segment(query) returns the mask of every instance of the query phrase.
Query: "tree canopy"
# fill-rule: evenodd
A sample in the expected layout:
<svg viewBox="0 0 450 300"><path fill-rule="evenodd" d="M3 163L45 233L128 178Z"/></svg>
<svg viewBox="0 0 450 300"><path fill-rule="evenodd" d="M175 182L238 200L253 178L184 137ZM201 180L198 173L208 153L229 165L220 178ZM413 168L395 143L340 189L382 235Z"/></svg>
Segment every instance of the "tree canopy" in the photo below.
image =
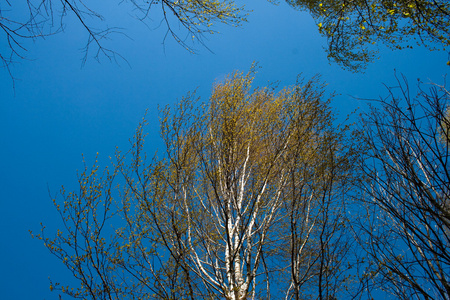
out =
<svg viewBox="0 0 450 300"><path fill-rule="evenodd" d="M252 89L253 71L246 74L236 72L221 83L217 83L208 102L199 103L194 93L189 94L176 105L162 110L161 135L166 145L164 157L148 159L144 150L144 121L137 130L128 154L117 153L112 168L99 175L97 163L79 175L79 192L61 192L61 200L53 200L65 226L52 239L40 234L48 249L61 260L80 282L80 287L71 287L53 283L50 287L77 298L105 299L240 299L268 297L301 299L319 294L320 299L330 299L346 293L346 288L352 283L347 270L351 240L347 230L346 203L353 177L352 165L357 155L347 137L347 128L339 129L334 123L322 83L316 78L276 92L271 88Z"/></svg>
<svg viewBox="0 0 450 300"><path fill-rule="evenodd" d="M26 49L25 41L29 39L33 40L46 37L64 30L68 18L73 17L86 32L86 39L83 61L87 59L88 53L92 51L94 58L98 59L103 56L111 60L122 56L104 44L106 40L113 34L126 34L125 30L117 26L108 26L105 19L101 9L93 8L94 4L90 4L80 0L42 0L10 1L6 0L0 2L0 27L2 47L0 53L1 66L7 69L11 76L10 64L26 57L25 53ZM235 5L234 1L226 0L200 0L153 0L149 1L137 0L117 1L116 4L124 7L133 17L154 27L162 25L166 30L166 37L171 36L186 49L193 51L190 41L198 41L203 44L203 34L211 34L215 32L214 26L218 23L223 23L236 26L245 20L246 14L243 8ZM113 4L109 2L106 6Z"/></svg>
<svg viewBox="0 0 450 300"><path fill-rule="evenodd" d="M290 5L301 10L309 11L316 21L320 32L328 38L328 47L327 51L330 58L347 69L358 70L376 57L377 45L382 44L394 49L410 48L419 43L431 49L447 49L450 45L450 3L446 0L357 0L353 1L343 0L287 0Z"/></svg>
<svg viewBox="0 0 450 300"><path fill-rule="evenodd" d="M416 43L426 46L431 49L447 49L450 44L450 4L445 0L382 0L331 1L323 0L286 0L292 7L310 12L316 21L320 32L328 39L328 57L345 68L356 71L361 69L376 57L378 45L383 44L395 49L410 48ZM41 38L63 30L68 16L74 17L86 32L87 39L84 48L84 62L91 51L96 60L103 56L109 59L124 58L104 43L114 33L127 33L117 26L107 27L101 10L92 7L80 0L27 0L23 3L6 1L0 4L0 25L4 47L0 54L2 65L11 75L10 64L25 57L25 40ZM215 32L214 28L216 24L223 23L235 26L246 20L246 13L243 7L237 6L233 0L154 0L150 1L130 0L119 2L125 9L131 11L138 20L157 26L163 24L166 30L166 37L170 36L189 51L193 50L191 41L197 41L203 44L203 35Z"/></svg>

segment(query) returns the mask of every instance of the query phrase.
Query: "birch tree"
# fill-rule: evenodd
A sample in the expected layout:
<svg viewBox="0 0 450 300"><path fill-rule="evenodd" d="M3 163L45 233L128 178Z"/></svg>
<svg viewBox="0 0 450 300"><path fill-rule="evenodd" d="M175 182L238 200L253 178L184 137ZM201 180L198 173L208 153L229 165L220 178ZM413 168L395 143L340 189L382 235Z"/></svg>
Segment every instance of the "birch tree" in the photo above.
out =
<svg viewBox="0 0 450 300"><path fill-rule="evenodd" d="M320 277L320 265L325 249L325 243L331 247L331 233L326 240L322 230L342 225L345 218L337 212L343 208L342 198L345 194L345 190L336 198L337 187L348 186L349 181L344 184L343 178L349 179L350 153L342 150L343 133L333 128L331 113L327 101L323 101L325 89L315 80L275 93L269 89L261 89L250 92L251 77L251 72L245 76L237 74L214 88L207 115L197 123L200 129L183 136L183 140L193 141L189 147L193 161L182 163L190 167L178 167L188 170L184 178L192 178L179 185L178 190L183 190L180 211L184 211L184 217L188 218L184 246L194 250L190 258L191 267L206 284L227 299L255 298L262 290L270 297L272 276L289 268L289 282L298 282L292 278L304 277L303 281L312 282ZM168 149L179 149L179 133L174 141L169 135L165 138ZM289 242L288 252L292 254L287 261L282 262L280 246ZM174 117L170 123L164 124L164 131L169 133L178 119ZM295 245L302 239L294 233L301 226L305 232L301 246ZM332 210L336 211L335 218L325 217ZM178 161L182 161L177 154L169 154ZM339 249L343 250L348 244L339 243ZM290 297L290 288L281 292ZM191 166L197 166L198 172L192 171ZM188 191L196 191L196 195L189 195ZM174 116L181 115L183 109ZM200 248L196 241L201 241Z"/></svg>
<svg viewBox="0 0 450 300"><path fill-rule="evenodd" d="M106 299L141 298L164 299L251 299L301 296L300 285L307 283L321 300L335 295L339 289L331 285L332 280L345 285L340 266L345 260L349 244L341 238L346 219L344 215L346 189L351 179L352 150L346 138L346 127L339 131L334 125L329 103L325 98L324 87L317 78L277 92L272 88L251 89L254 74L254 69L246 74L235 72L223 82L216 84L208 102L200 103L192 92L173 107L167 107L162 111L161 132L166 151L163 157L147 159L144 150L144 123L138 128L129 154L117 153L113 167L115 176L120 175L121 187L114 193L107 184L107 208L117 206L114 213L101 207L100 202L94 204L87 193L65 198L64 209L57 207L63 218L74 222L52 240L41 235L47 247L71 269L82 284L76 293L65 287L63 291L80 298L101 295ZM100 233L105 231L102 220L121 216L118 221L111 222L115 229L108 238L99 239ZM83 177L80 181L81 190L85 191L93 179ZM112 194L118 199L113 203ZM78 219L79 214L88 217Z"/></svg>
<svg viewBox="0 0 450 300"><path fill-rule="evenodd" d="M308 111L311 113L299 115L300 124L309 124L297 128L294 135L296 142L291 145L287 157L289 178L287 183L286 212L289 241L290 285L286 294L286 298L301 299L309 298L314 299L329 299L345 297L343 291L351 286L351 282L346 271L351 264L350 253L353 246L352 236L348 234L349 220L346 210L350 208L347 199L356 177L355 160L360 155L360 149L356 150L354 142L358 138L351 136L352 141L346 140L348 127L340 130L332 127L332 119L324 105ZM308 93L312 90L305 88L303 92Z"/></svg>

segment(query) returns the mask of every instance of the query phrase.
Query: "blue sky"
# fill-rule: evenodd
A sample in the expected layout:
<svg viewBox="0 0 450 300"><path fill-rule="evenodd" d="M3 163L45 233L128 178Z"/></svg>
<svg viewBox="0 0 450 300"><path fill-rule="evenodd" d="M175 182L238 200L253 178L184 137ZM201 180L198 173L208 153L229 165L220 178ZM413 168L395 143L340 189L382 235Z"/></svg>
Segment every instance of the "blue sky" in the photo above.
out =
<svg viewBox="0 0 450 300"><path fill-rule="evenodd" d="M423 48L399 51L382 48L380 59L369 65L365 73L356 74L341 69L335 64L330 64L323 49L326 41L319 34L313 19L306 13L295 11L282 2L276 5L263 1L246 1L246 8L253 11L241 28L218 26L219 34L207 37L206 43L212 52L198 45L198 54L190 54L169 38L163 47L164 28L149 28L121 13L121 7L111 7L107 13L107 20L118 20L132 39L117 36L108 44L127 59L131 67L124 62L112 63L102 59L100 64L91 58L81 69L82 47L86 37L85 32L70 17L63 33L27 44L27 59L15 65L12 70L17 78L15 93L11 81L6 71L0 70L0 158L0 187L2 194L0 198L2 247L0 247L0 292L2 299L57 299L57 294L49 291L49 276L56 280L71 283L72 279L61 263L49 253L40 241L31 238L28 230L39 231L41 221L47 226L49 235L60 226L59 217L51 202L47 188L55 195L62 184L69 190L76 188L76 170L83 168L81 156L83 152L88 164L92 164L98 151L101 164L105 165L117 146L125 151L129 146L128 140L147 109L149 122L147 146L150 153L160 145L157 107L175 102L188 92L198 88L198 95L207 100L212 84L234 70L247 71L254 60L261 68L254 83L261 86L270 81L279 81L281 86L292 85L300 72L307 78L319 73L328 84L328 91L340 93L331 105L343 116L366 103L355 98L376 98L387 93L383 85L395 85L394 70L405 75L413 86L417 78L443 84L443 77L449 70L445 63L449 55L444 52L431 52Z"/></svg>

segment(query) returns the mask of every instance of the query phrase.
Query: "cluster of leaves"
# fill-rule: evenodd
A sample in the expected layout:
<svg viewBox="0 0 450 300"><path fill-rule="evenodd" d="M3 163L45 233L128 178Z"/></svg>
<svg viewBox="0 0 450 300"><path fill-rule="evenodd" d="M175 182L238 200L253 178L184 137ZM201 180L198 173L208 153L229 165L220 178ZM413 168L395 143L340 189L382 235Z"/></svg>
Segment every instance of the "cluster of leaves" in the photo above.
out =
<svg viewBox="0 0 450 300"><path fill-rule="evenodd" d="M316 20L320 32L328 38L328 56L347 69L358 70L376 57L376 44L382 43L394 49L411 48L415 43L410 42L415 39L417 44L421 44L432 49L447 49L450 45L450 3L445 0L357 0L353 1L343 0L332 1L316 0L288 0L289 4L297 9L309 11Z"/></svg>

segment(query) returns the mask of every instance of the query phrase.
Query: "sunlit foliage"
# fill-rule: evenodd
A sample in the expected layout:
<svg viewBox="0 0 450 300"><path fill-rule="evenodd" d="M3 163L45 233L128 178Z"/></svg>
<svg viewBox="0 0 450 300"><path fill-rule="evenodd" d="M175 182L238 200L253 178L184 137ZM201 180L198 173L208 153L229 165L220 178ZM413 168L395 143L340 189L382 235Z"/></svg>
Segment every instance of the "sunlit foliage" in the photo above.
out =
<svg viewBox="0 0 450 300"><path fill-rule="evenodd" d="M343 66L352 70L358 70L376 57L377 46L383 44L394 49L410 48L417 44L424 45L431 49L448 49L450 42L450 3L446 0L322 0L288 0L289 4L296 8L309 11L316 21L319 30L328 40L328 53L330 58Z"/></svg>

